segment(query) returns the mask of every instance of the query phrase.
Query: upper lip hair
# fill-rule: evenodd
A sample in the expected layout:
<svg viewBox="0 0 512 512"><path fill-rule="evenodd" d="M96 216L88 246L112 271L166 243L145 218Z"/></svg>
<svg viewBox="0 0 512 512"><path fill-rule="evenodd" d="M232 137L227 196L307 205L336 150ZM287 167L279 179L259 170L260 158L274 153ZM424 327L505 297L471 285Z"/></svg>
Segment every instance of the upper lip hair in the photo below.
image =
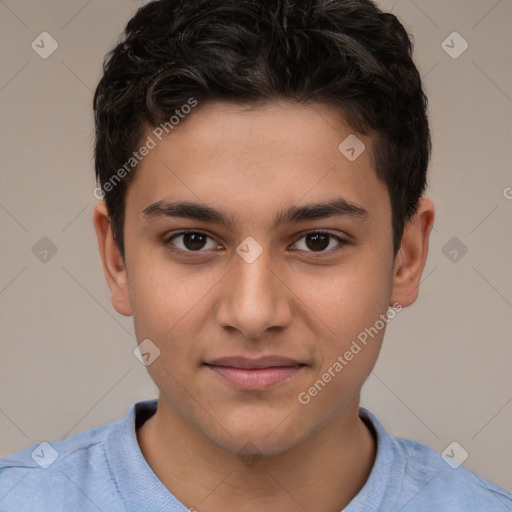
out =
<svg viewBox="0 0 512 512"><path fill-rule="evenodd" d="M217 366L230 367L244 369L257 369L273 367L294 367L303 366L303 364L296 361L296 360L286 357L272 355L254 359L243 357L226 357L215 359L205 364L212 366Z"/></svg>

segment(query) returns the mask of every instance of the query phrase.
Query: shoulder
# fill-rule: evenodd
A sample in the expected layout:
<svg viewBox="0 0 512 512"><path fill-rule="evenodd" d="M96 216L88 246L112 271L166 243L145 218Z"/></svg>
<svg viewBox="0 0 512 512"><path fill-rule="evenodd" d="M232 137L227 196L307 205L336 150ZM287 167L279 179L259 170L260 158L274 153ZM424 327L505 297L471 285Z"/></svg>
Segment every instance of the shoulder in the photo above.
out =
<svg viewBox="0 0 512 512"><path fill-rule="evenodd" d="M449 458L443 456L424 444L401 438L393 438L396 445L397 452L404 465L404 485L410 487L410 510L418 510L421 505L426 510L432 507L436 510L467 511L488 511L492 510L505 512L512 510L512 494L502 488L466 469Z"/></svg>
<svg viewBox="0 0 512 512"><path fill-rule="evenodd" d="M51 510L76 510L96 510L95 497L102 494L101 490L110 488L110 510L117 510L112 492L114 485L105 448L106 439L118 422L114 422L91 429L64 440L36 443L9 456L0 459L0 511Z"/></svg>
<svg viewBox="0 0 512 512"><path fill-rule="evenodd" d="M88 430L64 440L47 442L35 443L11 455L0 459L0 475L2 475L1 483L3 482L7 473L13 469L20 469L31 470L45 474L51 475L54 471L44 471L49 468L58 469L62 469L68 466L70 462L77 459L87 459L98 455L101 450L101 446L109 429L112 424L108 424Z"/></svg>
<svg viewBox="0 0 512 512"><path fill-rule="evenodd" d="M445 453L445 457L422 443L392 436L388 433L374 415L365 409L361 408L360 416L372 425L377 436L377 457L370 478L372 482L371 490L373 494L381 492L379 510L401 510L401 512L429 512L433 510L456 512L470 511L474 512L510 512L512 508L512 494L505 490L457 464L459 446Z"/></svg>

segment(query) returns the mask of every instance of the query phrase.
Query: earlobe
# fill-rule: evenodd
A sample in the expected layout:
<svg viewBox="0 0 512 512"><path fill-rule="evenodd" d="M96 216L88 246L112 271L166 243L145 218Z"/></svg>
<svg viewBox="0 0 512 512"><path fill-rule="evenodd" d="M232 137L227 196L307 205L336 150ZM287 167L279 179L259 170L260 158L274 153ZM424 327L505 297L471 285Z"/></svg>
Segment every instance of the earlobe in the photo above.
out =
<svg viewBox="0 0 512 512"><path fill-rule="evenodd" d="M93 216L93 222L96 233L104 272L111 294L111 299L113 307L121 314L125 316L132 316L132 311L128 287L126 270L121 253L117 244L114 239L107 207L105 201L100 201L95 205Z"/></svg>
<svg viewBox="0 0 512 512"><path fill-rule="evenodd" d="M431 200L427 198L421 198L415 215L405 226L401 246L396 256L393 279L393 284L390 305L398 302L402 307L406 307L414 303L418 297L419 285L426 262L428 251L430 234L433 227L435 213L434 206Z"/></svg>

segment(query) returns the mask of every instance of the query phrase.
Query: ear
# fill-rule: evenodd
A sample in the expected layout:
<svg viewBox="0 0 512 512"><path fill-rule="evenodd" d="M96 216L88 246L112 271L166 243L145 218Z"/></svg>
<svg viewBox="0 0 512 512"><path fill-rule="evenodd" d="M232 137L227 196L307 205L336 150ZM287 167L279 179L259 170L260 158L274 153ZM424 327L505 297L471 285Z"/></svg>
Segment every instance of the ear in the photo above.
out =
<svg viewBox="0 0 512 512"><path fill-rule="evenodd" d="M430 234L433 227L435 213L434 206L431 200L427 198L421 198L416 212L412 219L406 224L400 248L396 256L395 261L391 299L390 305L397 303L405 307L414 303L418 297L419 285L426 261L428 252Z"/></svg>
<svg viewBox="0 0 512 512"><path fill-rule="evenodd" d="M104 272L111 294L111 300L114 307L119 313L125 316L131 316L132 312L131 303L129 298L129 294L126 269L118 246L114 239L111 227L110 219L105 201L100 201L95 205L93 216L93 222L95 229Z"/></svg>

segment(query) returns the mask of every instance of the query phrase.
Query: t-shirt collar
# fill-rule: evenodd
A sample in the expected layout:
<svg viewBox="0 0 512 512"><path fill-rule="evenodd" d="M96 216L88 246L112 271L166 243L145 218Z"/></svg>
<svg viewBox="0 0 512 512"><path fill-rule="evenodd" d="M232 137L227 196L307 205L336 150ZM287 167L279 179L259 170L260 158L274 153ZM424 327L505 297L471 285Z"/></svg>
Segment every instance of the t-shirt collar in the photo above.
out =
<svg viewBox="0 0 512 512"><path fill-rule="evenodd" d="M113 424L113 428L106 440L106 452L111 471L128 511L155 510L167 510L175 512L188 512L189 508L180 503L162 483L145 460L137 441L136 428L155 413L157 408L157 399L134 403L123 419ZM360 406L359 415L368 426L376 439L377 449L375 461L367 481L361 490L343 510L343 512L375 512L394 505L388 501L398 494L398 487L402 479L399 473L404 470L400 465L395 453L394 440L371 412Z"/></svg>

